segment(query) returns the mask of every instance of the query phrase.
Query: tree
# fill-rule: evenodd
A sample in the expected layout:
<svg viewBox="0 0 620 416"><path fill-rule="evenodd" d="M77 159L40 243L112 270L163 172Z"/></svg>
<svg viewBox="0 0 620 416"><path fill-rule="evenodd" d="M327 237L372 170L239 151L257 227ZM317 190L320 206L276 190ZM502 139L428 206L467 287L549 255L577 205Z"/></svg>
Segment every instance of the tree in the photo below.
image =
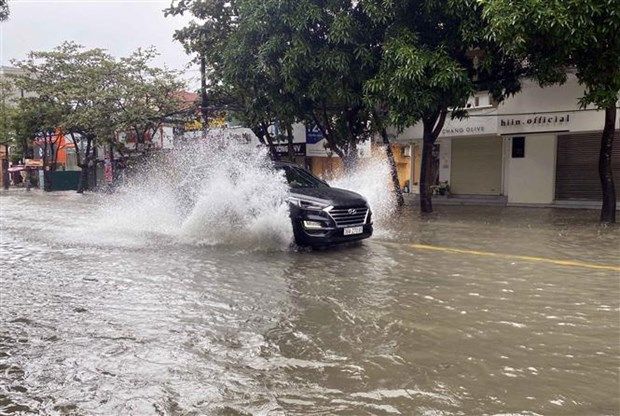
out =
<svg viewBox="0 0 620 416"><path fill-rule="evenodd" d="M9 185L8 167L9 145L14 141L14 127L12 121L13 109L9 102L11 87L11 83L4 77L0 79L0 131L0 146L4 147L3 151L4 151L6 158L2 160L2 177L3 181L2 185L4 189L8 189Z"/></svg>
<svg viewBox="0 0 620 416"><path fill-rule="evenodd" d="M357 144L361 141L369 140L376 131L372 122L371 110L363 100L365 82L375 74L379 58L377 42L379 33L373 30L374 26L358 5L347 1L324 2L315 0L297 1L272 1L245 0L240 8L239 25L244 37L256 41L255 55L257 62L278 95L289 98L287 105L300 121L318 126L325 138L329 149L341 158L346 169L353 167L357 161Z"/></svg>
<svg viewBox="0 0 620 416"><path fill-rule="evenodd" d="M291 126L295 119L292 109L294 105L290 94L283 95L277 79L273 79L258 60L257 49L261 46L260 39L252 36L248 30L249 26L240 22L239 6L243 6L242 1L193 0L191 1L174 1L165 12L171 15L190 14L199 20L190 22L187 26L175 32L175 38L181 42L189 54L195 54L200 65L203 121L207 118L206 110L226 111L233 114L235 118L251 128L262 143L268 146L273 159L278 159L275 145L283 136L273 134L269 127L276 123L286 132L292 132ZM292 143L292 134L285 134L286 139ZM210 107L205 106L208 91ZM207 83L207 77L212 81Z"/></svg>
<svg viewBox="0 0 620 416"><path fill-rule="evenodd" d="M341 158L346 169L355 166L357 159L357 144L380 132L382 112L375 113L364 99L364 83L377 72L380 56L381 33L358 3L342 0L326 2L317 0L296 1L292 0L240 0L228 2L190 0L173 3L170 10L177 15L188 11L205 24L201 26L195 22L176 35L194 50L204 51L215 82L211 91L224 93L241 120L247 123L263 141L271 145L274 138L269 135L267 126L276 122L280 125L290 146L292 138L291 125L295 122L318 126L326 139L329 149ZM395 189L400 195L400 188L396 180ZM396 173L393 159L391 165Z"/></svg>
<svg viewBox="0 0 620 416"><path fill-rule="evenodd" d="M616 196L611 164L612 150L620 87L620 2L612 0L556 1L544 2L525 0L517 2L506 0L477 0L484 7L483 16L489 25L488 38L497 41L508 51L526 63L531 73L543 85L565 82L567 69L575 68L578 81L585 87L584 95L580 100L580 106L592 105L605 110L605 120L603 128L599 158L599 173L603 197L600 221L606 223L614 223L616 219Z"/></svg>
<svg viewBox="0 0 620 416"><path fill-rule="evenodd" d="M150 63L158 54L154 48L139 49L126 58L121 58L117 63L118 67L115 72L114 89L117 103L118 117L114 126L116 131L127 131L135 138L135 148L138 149L139 145L143 145L153 137L164 121L181 113L185 110L191 110L181 100L179 93L184 87L184 83L178 79L178 75L175 71L149 66Z"/></svg>
<svg viewBox="0 0 620 416"><path fill-rule="evenodd" d="M36 145L41 151L41 158L43 162L43 190L51 190L50 172L56 170L56 163L58 155L58 147L61 135L58 128L62 121L63 113L63 109L52 103L37 100L33 98L24 98L19 101L18 105L15 109L12 119L13 126L16 139L21 143L21 150L24 156L28 153L29 146L26 141L30 141L32 146Z"/></svg>
<svg viewBox="0 0 620 416"><path fill-rule="evenodd" d="M23 72L16 76L16 81L22 89L35 94L36 98L29 100L37 103L40 107L51 108L61 113L53 130L60 129L74 138L78 137L86 143L85 150L80 158L81 153L76 140L74 144L81 172L78 190L81 194L88 186L88 175L95 161L95 139L101 134L108 124L113 124L115 119L114 103L115 99L113 84L113 75L116 68L113 59L102 49L86 50L74 42L66 42L51 51L30 52L27 59L15 63Z"/></svg>
<svg viewBox="0 0 620 416"><path fill-rule="evenodd" d="M180 110L173 93L182 86L171 71L149 67L148 63L154 56L154 50L139 50L126 59L115 59L102 49L86 49L72 42L66 42L51 51L31 52L26 59L15 63L23 72L16 76L16 83L24 90L34 94L35 98L25 99L36 108L46 109L40 114L54 114L52 127L47 117L44 123L32 124L37 127L58 129L71 137L81 171L78 192L81 193L89 187L89 175L96 163L96 147L107 144L120 149L123 144L117 141L117 132L132 129L136 132L136 139L139 143L167 117Z"/></svg>
<svg viewBox="0 0 620 416"><path fill-rule="evenodd" d="M172 0L170 7L164 11L165 15L183 15L187 13L199 20L192 21L184 28L175 31L174 38L182 43L187 53L195 55L195 62L199 64L200 69L201 85L200 93L201 97L200 110L204 129L208 126L208 100L207 93L209 76L212 75L212 68L218 60L214 59L223 49L223 44L228 38L229 33L236 27L237 9L237 0Z"/></svg>
<svg viewBox="0 0 620 416"><path fill-rule="evenodd" d="M377 75L366 84L367 99L386 112L390 124L400 130L421 121L423 125L423 142L420 187L420 207L422 212L432 212L430 187L435 176L432 166L432 150L447 117L461 118L467 115L464 109L467 100L476 90L488 90L498 101L520 89L519 77L522 73L520 63L502 52L498 46L483 37L485 29L480 20L481 8L470 2L457 0L447 2L435 0L412 0L388 3L377 0L364 3L368 14L384 26L384 39L380 69Z"/></svg>

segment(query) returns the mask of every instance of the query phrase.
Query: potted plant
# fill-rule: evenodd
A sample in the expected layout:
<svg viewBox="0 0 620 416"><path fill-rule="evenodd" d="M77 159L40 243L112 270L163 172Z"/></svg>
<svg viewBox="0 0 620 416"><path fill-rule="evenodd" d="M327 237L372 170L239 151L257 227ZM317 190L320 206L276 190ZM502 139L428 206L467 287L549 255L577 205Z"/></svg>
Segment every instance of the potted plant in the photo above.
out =
<svg viewBox="0 0 620 416"><path fill-rule="evenodd" d="M441 181L436 185L431 185L432 195L450 196L450 186L448 182L449 181Z"/></svg>

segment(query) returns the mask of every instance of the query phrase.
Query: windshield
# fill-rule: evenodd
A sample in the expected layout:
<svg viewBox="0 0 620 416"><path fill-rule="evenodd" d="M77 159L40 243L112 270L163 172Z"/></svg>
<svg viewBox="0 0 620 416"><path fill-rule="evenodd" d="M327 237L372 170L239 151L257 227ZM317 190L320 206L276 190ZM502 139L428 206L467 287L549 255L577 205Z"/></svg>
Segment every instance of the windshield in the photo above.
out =
<svg viewBox="0 0 620 416"><path fill-rule="evenodd" d="M328 185L310 173L301 168L297 168L292 166L282 166L277 169L284 171L286 179L289 184L291 188L321 188L328 187Z"/></svg>

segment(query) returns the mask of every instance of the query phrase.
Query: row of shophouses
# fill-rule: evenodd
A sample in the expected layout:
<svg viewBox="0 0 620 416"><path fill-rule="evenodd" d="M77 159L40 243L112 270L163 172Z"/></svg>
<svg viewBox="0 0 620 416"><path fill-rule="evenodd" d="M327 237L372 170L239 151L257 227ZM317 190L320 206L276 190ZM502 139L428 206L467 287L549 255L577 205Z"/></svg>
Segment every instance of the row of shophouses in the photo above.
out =
<svg viewBox="0 0 620 416"><path fill-rule="evenodd" d="M583 95L583 88L571 74L566 84L542 88L536 82L525 80L521 92L498 105L493 103L488 93L480 92L470 99L467 105L469 117L462 119L447 119L434 150L438 173L437 181L450 192L437 200L447 203L483 203L520 206L536 206L595 207L600 204L601 190L598 173L598 159L605 112L590 108L579 108L578 101ZM405 192L416 194L419 190L422 138L422 125L415 125L391 136L400 183ZM323 145L302 129L298 129L297 140L305 142L310 166L314 173L327 177L337 162L324 153ZM617 118L612 162L616 183L620 183L620 124ZM363 152L372 153L362 146Z"/></svg>

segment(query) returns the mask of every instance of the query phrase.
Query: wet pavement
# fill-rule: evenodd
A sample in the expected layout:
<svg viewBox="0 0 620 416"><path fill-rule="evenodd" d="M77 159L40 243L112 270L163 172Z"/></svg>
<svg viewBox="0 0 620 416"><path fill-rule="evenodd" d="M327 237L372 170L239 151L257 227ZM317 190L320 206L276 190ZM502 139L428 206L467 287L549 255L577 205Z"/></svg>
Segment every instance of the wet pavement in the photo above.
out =
<svg viewBox="0 0 620 416"><path fill-rule="evenodd" d="M88 226L100 199L90 195L12 191L1 194L0 291L0 414L269 415L307 414L324 415L482 415L486 414L551 415L616 415L620 413L620 280L619 265L620 233L618 228L599 228L596 211L481 207L438 206L433 216L421 218L411 207L379 228L375 237L357 246L321 251L240 248L230 244L208 246L178 242L155 233L101 238ZM548 259L580 263L552 264ZM444 248L470 250L454 253Z"/></svg>

